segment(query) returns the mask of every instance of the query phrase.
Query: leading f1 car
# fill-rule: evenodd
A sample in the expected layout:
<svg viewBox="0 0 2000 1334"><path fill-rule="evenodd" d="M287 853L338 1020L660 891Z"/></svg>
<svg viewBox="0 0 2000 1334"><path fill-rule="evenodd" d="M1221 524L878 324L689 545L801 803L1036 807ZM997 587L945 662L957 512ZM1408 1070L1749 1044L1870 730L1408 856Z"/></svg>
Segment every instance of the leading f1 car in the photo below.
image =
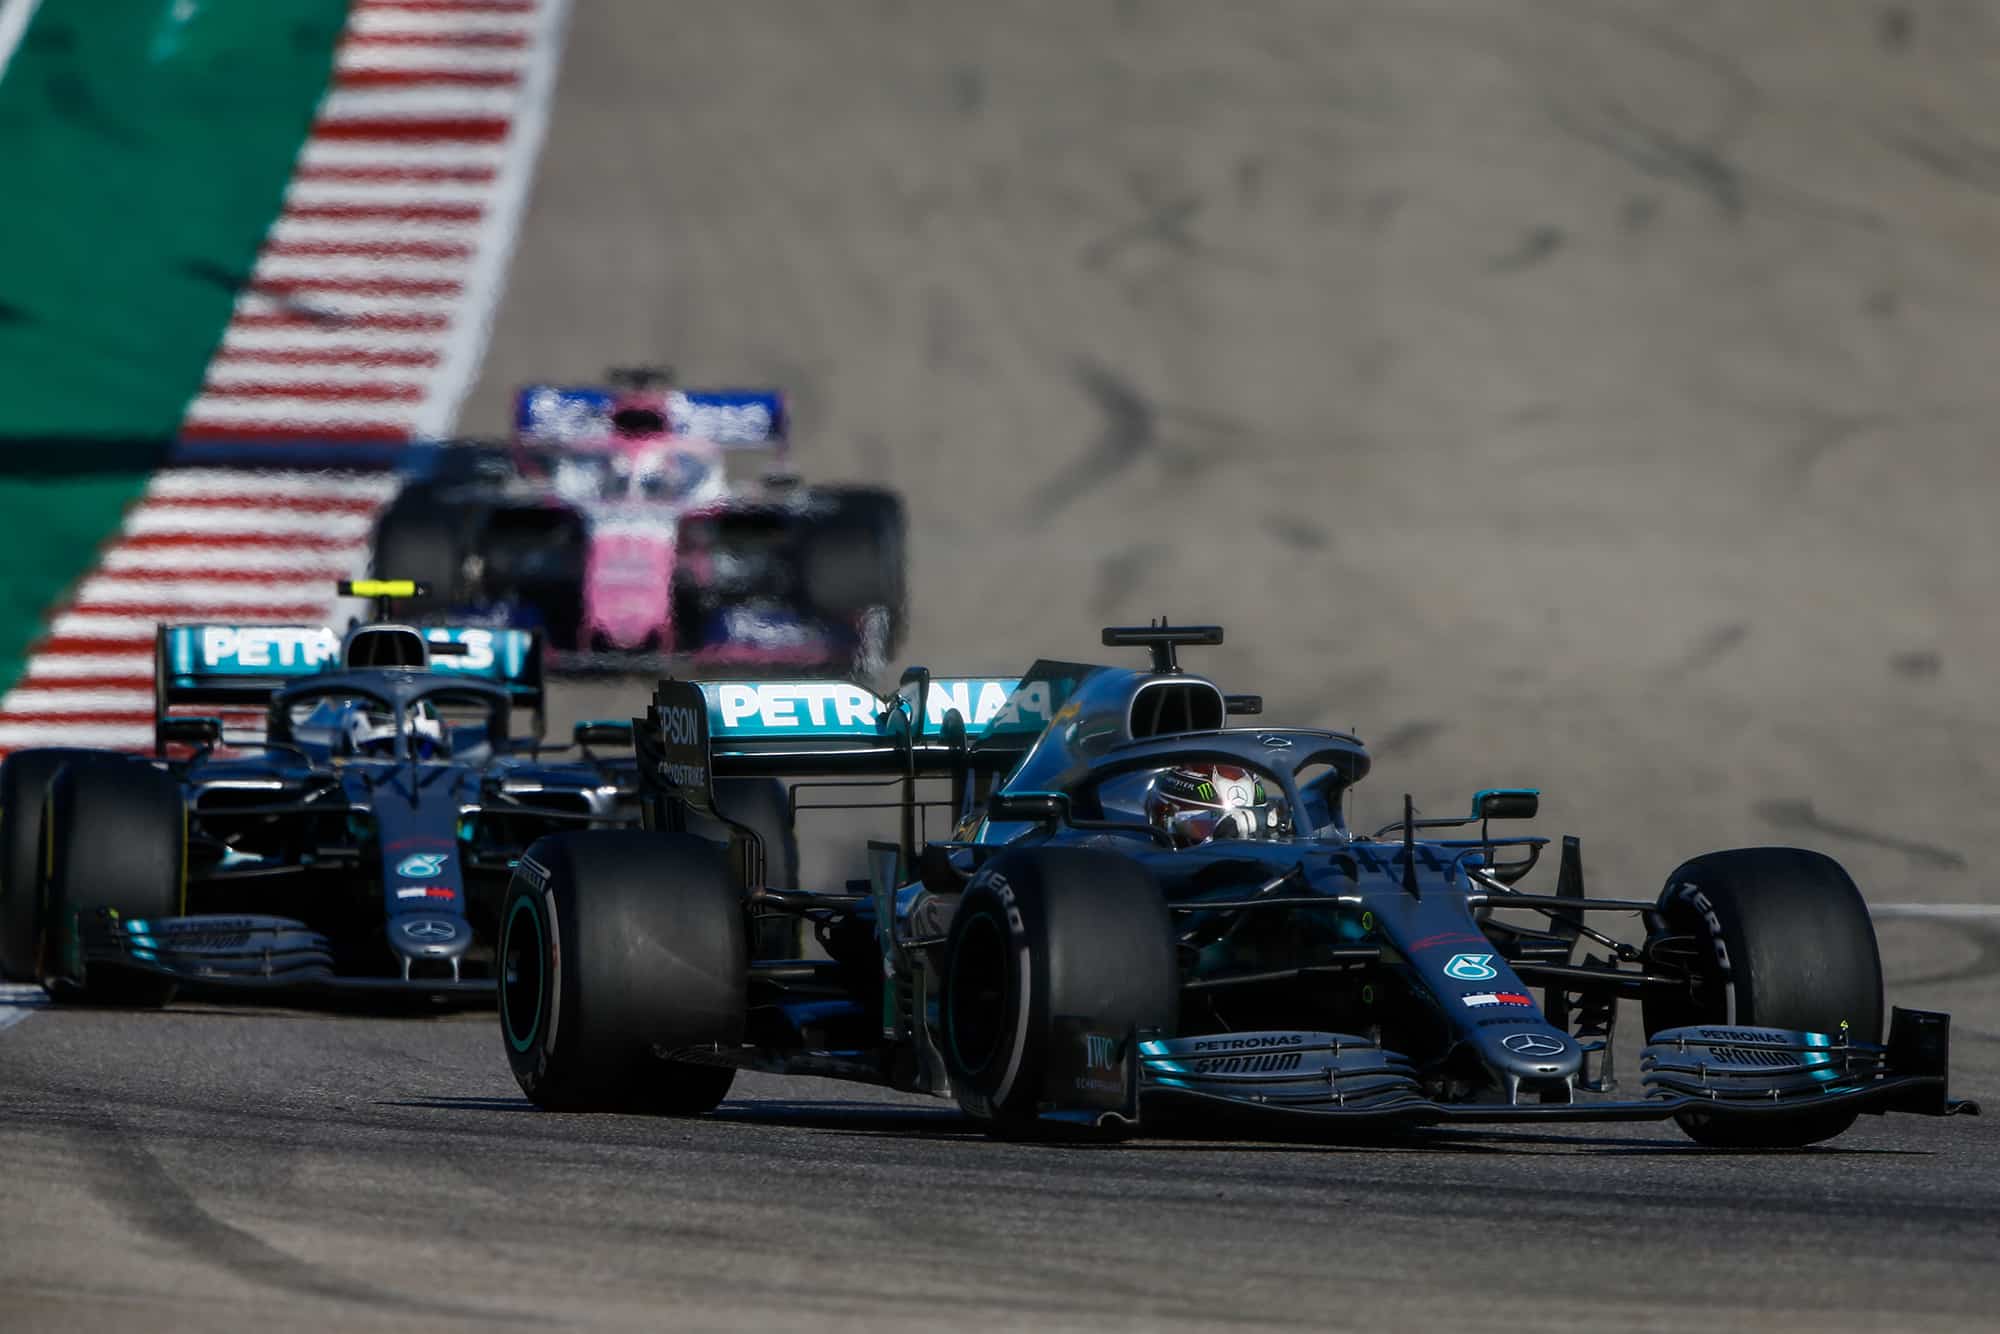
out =
<svg viewBox="0 0 2000 1334"><path fill-rule="evenodd" d="M1257 1131L1465 1122L1672 1119L1705 1145L1794 1146L1838 1135L1862 1113L1977 1110L1947 1096L1947 1015L1896 1008L1884 1028L1882 975L1868 909L1848 874L1820 853L1772 847L1710 852L1682 863L1653 898L1588 897L1577 840L1562 840L1553 887L1523 888L1549 840L1494 831L1537 812L1533 790L1481 790L1465 817L1403 819L1366 835L1348 827L1348 792L1371 768L1367 749L1344 732L1260 724L1261 702L1179 669L1179 648L1222 641L1217 627L1107 629L1105 644L1149 649L1149 670L1040 661L1022 678L940 680L912 668L892 699L839 683L663 682L636 728L645 829L554 834L524 853L500 909L501 1031L519 1085L541 1107L697 1114L718 1105L739 1069L831 1076L948 1096L996 1134L1121 1136L1145 1125ZM686 832L693 818L731 815L715 784L745 775L791 779L795 808L852 808L891 788L900 838L871 845L870 877L805 893L771 886L755 831L736 827L725 845ZM754 962L745 949L754 921L772 913L804 918L829 958ZM1613 1066L1614 1037L1633 1009L1644 1030L1636 1077ZM924 838L925 815L943 815L950 836Z"/></svg>
<svg viewBox="0 0 2000 1334"><path fill-rule="evenodd" d="M77 749L18 750L0 764L0 970L15 981L40 982L57 998L163 1005L180 986L361 991L491 1000L494 914L518 852L547 831L634 822L636 786L627 722L579 725L574 751L540 744L542 689L539 635L521 630L373 623L336 632L308 626L173 625L157 631L155 756ZM263 733L223 735L223 718L179 709L262 707ZM341 593L383 598L419 593L413 582L341 585Z"/></svg>

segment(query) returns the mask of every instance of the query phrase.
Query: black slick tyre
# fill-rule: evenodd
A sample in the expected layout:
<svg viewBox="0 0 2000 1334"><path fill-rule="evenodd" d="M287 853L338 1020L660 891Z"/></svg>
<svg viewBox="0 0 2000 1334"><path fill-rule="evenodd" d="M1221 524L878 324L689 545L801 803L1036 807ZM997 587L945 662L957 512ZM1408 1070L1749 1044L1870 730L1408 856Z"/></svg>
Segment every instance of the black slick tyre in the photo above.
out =
<svg viewBox="0 0 2000 1334"><path fill-rule="evenodd" d="M100 753L75 748L43 748L17 751L0 763L0 977L15 983L34 983L41 928L41 861L40 830L43 806L49 783L64 764Z"/></svg>
<svg viewBox="0 0 2000 1334"><path fill-rule="evenodd" d="M807 595L817 613L833 618L856 616L879 609L889 617L883 652L892 653L900 644L906 621L906 516L901 498L890 492L874 488L842 487L824 493L833 505L831 514L818 522L808 546L804 575Z"/></svg>
<svg viewBox="0 0 2000 1334"><path fill-rule="evenodd" d="M1144 869L1117 854L1093 849L1043 847L1004 852L973 878L955 911L946 946L940 1012L943 1058L962 1107L992 1133L1005 1138L1037 1137L1058 1016L1084 1018L1096 1032L1122 1037L1135 1029L1172 1033L1177 1019L1179 976L1170 915L1158 886ZM1113 1138L1125 1131L1113 1125L1098 1132Z"/></svg>
<svg viewBox="0 0 2000 1334"><path fill-rule="evenodd" d="M78 976L69 964L76 958L76 929L104 909L115 909L123 919L175 917L185 913L186 809L180 784L168 773L131 759L99 755L65 764L50 782L42 820L44 870L42 975L54 999L149 1008L168 1004L176 988L170 978L102 963L89 964Z"/></svg>
<svg viewBox="0 0 2000 1334"><path fill-rule="evenodd" d="M1648 1036L1668 1028L1700 1024L1756 1025L1845 1035L1854 1042L1877 1043L1882 1037L1883 982L1876 938L1863 896L1841 865L1820 853L1793 848L1769 847L1713 852L1690 860L1670 874L1659 902L1671 932L1691 937L1693 985L1687 993L1647 994L1643 1013ZM1837 1136L1853 1123L1856 1111L1808 1108L1795 1114L1719 1117L1692 1111L1678 1114L1677 1123L1695 1141L1717 1147L1794 1148Z"/></svg>
<svg viewBox="0 0 2000 1334"><path fill-rule="evenodd" d="M524 1093L541 1108L559 1111L622 1111L686 1116L709 1112L727 1095L735 1071L725 1066L662 1058L659 1053L741 1041L746 1014L747 958L743 910L722 848L693 835L626 830L559 834L538 840L523 854L500 908L500 1024L509 1063Z"/></svg>

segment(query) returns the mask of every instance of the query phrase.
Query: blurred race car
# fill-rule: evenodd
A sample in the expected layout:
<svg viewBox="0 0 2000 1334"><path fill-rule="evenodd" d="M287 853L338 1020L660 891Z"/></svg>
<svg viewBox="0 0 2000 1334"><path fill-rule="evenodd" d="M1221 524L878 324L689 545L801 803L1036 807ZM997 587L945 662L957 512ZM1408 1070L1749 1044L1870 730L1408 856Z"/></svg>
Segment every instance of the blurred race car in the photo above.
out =
<svg viewBox="0 0 2000 1334"><path fill-rule="evenodd" d="M410 479L379 520L373 541L375 571L418 577L435 596L408 610L422 619L465 620L543 630L557 666L637 667L687 661L747 668L878 670L902 636L905 596L905 514L899 497L873 487L805 487L780 472L747 484L730 479L730 460L742 451L786 452L784 400L776 390L687 390L664 385L656 375L627 373L610 387L527 386L517 394L515 439L506 447L464 445L412 451Z"/></svg>
<svg viewBox="0 0 2000 1334"><path fill-rule="evenodd" d="M174 625L157 630L155 756L56 748L15 751L0 766L0 968L13 981L40 982L57 997L163 1005L178 986L338 989L491 997L498 896L522 847L554 829L619 826L637 819L629 722L579 724L572 749L540 745L542 686L539 635L529 630L363 623L345 633L308 626ZM265 705L264 737L223 736L221 718L180 713L180 708ZM413 585L380 582L341 586L344 597L415 593ZM524 711L535 726L516 732Z"/></svg>
<svg viewBox="0 0 2000 1334"><path fill-rule="evenodd" d="M1104 643L1150 650L1150 670L1039 661L1021 677L937 679L913 667L894 698L838 681L662 681L636 731L644 829L551 834L522 853L504 903L500 1022L507 1060L525 1093L543 1108L700 1114L719 1103L738 1070L834 1077L951 1097L996 1135L1120 1137L1146 1124L1286 1135L1382 1126L1673 1119L1701 1144L1790 1148L1839 1135L1862 1113L1976 1111L1947 1093L1949 1017L1896 1006L1885 1018L1882 970L1866 901L1834 860L1793 847L1713 851L1681 863L1656 897L1587 896L1577 840L1566 837L1550 891L1521 888L1549 839L1490 830L1538 812L1533 789L1484 789L1464 815L1420 820L1406 796L1401 820L1367 835L1348 827L1347 791L1370 771L1370 754L1348 733L1260 723L1261 704L1178 667L1179 647L1222 642L1220 627L1110 627ZM798 807L841 811L892 799L900 838L869 845L870 878L796 892L771 884L753 831L736 828L726 846L696 835L695 816L732 818L720 777L788 778ZM810 920L828 958L761 962L745 950L751 923L774 912ZM1637 1089L1623 1091L1612 1064L1619 1012L1642 1024ZM954 822L949 836L924 835L926 814Z"/></svg>

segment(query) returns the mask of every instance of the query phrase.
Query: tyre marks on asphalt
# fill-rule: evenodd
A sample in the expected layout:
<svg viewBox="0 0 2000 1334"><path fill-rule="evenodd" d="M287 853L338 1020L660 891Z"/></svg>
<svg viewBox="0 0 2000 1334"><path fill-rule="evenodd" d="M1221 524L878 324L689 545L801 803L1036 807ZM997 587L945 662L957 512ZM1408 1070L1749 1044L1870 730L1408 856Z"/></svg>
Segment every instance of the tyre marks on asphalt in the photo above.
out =
<svg viewBox="0 0 2000 1334"><path fill-rule="evenodd" d="M1930 972L1889 976L1886 980L1892 995L1920 987L1942 986L1988 978L2000 973L2000 905L1910 905L1901 913L1870 906L1872 915L1953 923L1950 934L1958 941L1971 946L1974 952L1971 959ZM1948 914L1940 909L1954 909Z"/></svg>
<svg viewBox="0 0 2000 1334"><path fill-rule="evenodd" d="M191 1194L138 1134L112 1111L100 1107L88 1112L77 1129L76 1161L83 1166L87 1188L139 1235L184 1254L192 1261L215 1266L245 1281L289 1294L413 1316L427 1315L506 1320L508 1315L464 1305L450 1304L373 1287L350 1274L319 1266L274 1246L248 1229L219 1217Z"/></svg>
<svg viewBox="0 0 2000 1334"><path fill-rule="evenodd" d="M1957 851L1932 844L1870 829L1819 815L1810 799L1773 798L1757 802L1754 809L1758 816L1781 830L1816 833L1902 853L1920 865L1941 870L1959 870L1968 867L1968 860Z"/></svg>
<svg viewBox="0 0 2000 1334"><path fill-rule="evenodd" d="M1031 497L1028 508L1035 524L1042 525L1088 494L1130 469L1155 443L1157 432L1156 412L1151 402L1122 375L1101 365L1087 362L1076 366L1075 378L1083 392L1102 414L1103 428L1091 447L1071 464L1048 478Z"/></svg>

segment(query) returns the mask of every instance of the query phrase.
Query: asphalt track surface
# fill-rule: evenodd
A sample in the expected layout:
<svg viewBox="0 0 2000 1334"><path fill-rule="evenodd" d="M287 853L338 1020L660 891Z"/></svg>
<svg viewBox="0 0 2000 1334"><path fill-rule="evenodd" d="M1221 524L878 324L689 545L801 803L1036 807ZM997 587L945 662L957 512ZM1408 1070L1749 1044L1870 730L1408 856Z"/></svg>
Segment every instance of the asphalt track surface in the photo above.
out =
<svg viewBox="0 0 2000 1334"><path fill-rule="evenodd" d="M808 475L891 479L913 505L913 660L957 671L1093 655L1096 626L1161 613L1226 623L1230 643L1204 660L1230 689L1263 689L1274 715L1358 726L1378 755L1359 813L1389 819L1405 789L1436 811L1491 783L1540 784L1549 825L1580 833L1596 894L1650 893L1677 858L1715 846L1797 841L1840 856L1877 904L2000 904L1981 868L2000 755L1992 695L1992 313L2000 293L2000 142L1990 139L2000 18L1988 5L1483 3L694 5L596 0L576 12L546 154L471 421L491 430L512 382L664 358L691 380L779 381L793 390ZM513 1320L638 1328L911 1327L1991 1328L2000 1305L2000 1122L1871 1119L1830 1148L1769 1157L1702 1152L1665 1126L1426 1135L1390 1145L1142 1144L1105 1152L987 1144L942 1108L828 1084L745 1079L718 1119L697 1123L537 1115L516 1095L490 1018L394 1019L190 1005L152 1016L53 1011L9 1003L0 1037L0 1327L445 1328ZM2000 1101L2000 920L1882 918L1891 999L1955 1011L1957 1092ZM641 684L567 690L564 716L626 712Z"/></svg>

